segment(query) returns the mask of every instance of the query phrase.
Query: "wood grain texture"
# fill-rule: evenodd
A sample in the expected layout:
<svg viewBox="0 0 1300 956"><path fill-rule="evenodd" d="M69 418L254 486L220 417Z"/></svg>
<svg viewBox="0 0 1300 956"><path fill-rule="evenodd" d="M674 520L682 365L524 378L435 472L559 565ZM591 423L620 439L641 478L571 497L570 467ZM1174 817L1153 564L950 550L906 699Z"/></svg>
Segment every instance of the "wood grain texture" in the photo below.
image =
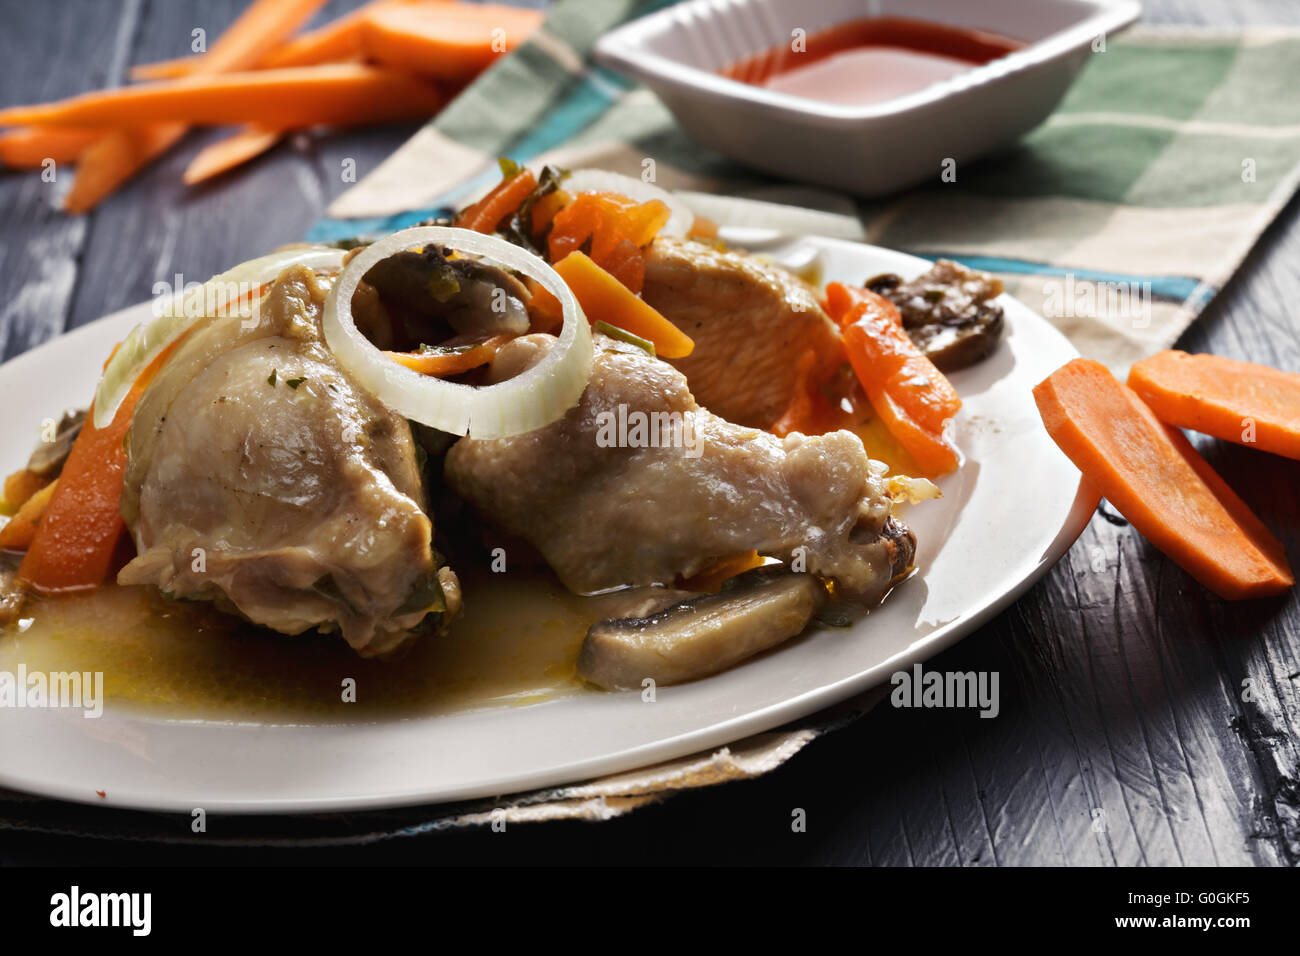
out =
<svg viewBox="0 0 1300 956"><path fill-rule="evenodd" d="M1295 597L1233 605L1209 595L1104 506L1066 558L1012 608L927 666L948 670L997 670L1001 680L1001 714L987 721L970 711L907 711L884 707L814 744L789 764L760 781L693 793L599 826L567 824L512 828L509 834L453 833L346 851L201 850L207 861L244 862L266 858L299 862L702 862L909 865L1297 865L1300 859L1300 606ZM180 171L214 132L192 133L182 147L86 219L70 219L50 210L51 187L27 175L0 175L0 329L6 357L114 309L148 298L157 281L202 279L236 260L298 237L342 189L341 162L352 157L361 176L409 136L408 126L292 140L244 170L194 191L180 185ZM0 48L8 66L4 103L48 98L120 80L126 65L183 54L192 28L221 29L244 0L199 3L128 0L31 4L5 0ZM1180 346L1300 370L1300 205L1293 201ZM1300 464L1219 443L1201 442L1211 462L1283 539L1293 562L1300 563ZM1263 0L1147 0L1147 22L1300 25L1300 4ZM0 862L122 860L122 848L44 837L15 839L0 848ZM197 851L135 846L133 861L193 859ZM42 69L57 47L60 61L83 63L83 71ZM807 833L790 831L795 808L807 811ZM354 5L336 1L325 17Z"/></svg>

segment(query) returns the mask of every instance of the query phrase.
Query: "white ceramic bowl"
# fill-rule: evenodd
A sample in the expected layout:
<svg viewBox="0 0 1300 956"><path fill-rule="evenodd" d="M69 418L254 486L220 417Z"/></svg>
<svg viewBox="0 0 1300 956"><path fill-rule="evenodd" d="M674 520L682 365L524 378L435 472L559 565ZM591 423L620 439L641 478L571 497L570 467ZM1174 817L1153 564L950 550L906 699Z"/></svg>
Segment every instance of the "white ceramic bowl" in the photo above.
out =
<svg viewBox="0 0 1300 956"><path fill-rule="evenodd" d="M968 162L1027 132L1046 118L1073 82L1099 36L1108 36L1132 24L1141 10L1134 0L771 0L689 0L627 24L600 38L595 57L605 66L642 80L660 96L687 132L703 144L746 164L788 178L820 184L867 196L885 194L942 174L945 160ZM817 31L858 18L892 15L990 31L1027 43L1016 52L899 98L864 106L845 106L805 99L722 77L717 71L745 57L790 42L793 30Z"/></svg>

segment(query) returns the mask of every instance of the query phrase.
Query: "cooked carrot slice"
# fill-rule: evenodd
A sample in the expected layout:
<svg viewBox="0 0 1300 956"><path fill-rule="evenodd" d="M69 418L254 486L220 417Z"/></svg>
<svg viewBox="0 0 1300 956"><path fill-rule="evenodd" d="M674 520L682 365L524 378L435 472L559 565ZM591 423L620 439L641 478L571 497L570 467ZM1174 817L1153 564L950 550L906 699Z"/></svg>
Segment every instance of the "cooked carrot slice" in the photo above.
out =
<svg viewBox="0 0 1300 956"><path fill-rule="evenodd" d="M771 426L769 430L780 437L796 431L809 435L821 435L838 427L838 421L842 416L821 391L816 376L819 365L817 352L812 349L805 349L797 364L797 375L795 391L790 403L782 414Z"/></svg>
<svg viewBox="0 0 1300 956"><path fill-rule="evenodd" d="M13 517L0 530L0 549L11 550L24 550L30 547L45 511L58 483L57 479L36 492L26 500Z"/></svg>
<svg viewBox="0 0 1300 956"><path fill-rule="evenodd" d="M1208 354L1191 354L1169 349L1137 363L1131 369L1127 383L1163 422L1295 459L1300 459L1300 375L1261 365Z"/></svg>
<svg viewBox="0 0 1300 956"><path fill-rule="evenodd" d="M860 304L869 303L886 314L897 325L902 326L901 316L892 302L883 296L865 288L832 281L826 287L826 306L828 316L842 326L848 323L853 312Z"/></svg>
<svg viewBox="0 0 1300 956"><path fill-rule="evenodd" d="M534 173L525 168L498 183L484 198L462 211L456 222L457 226L484 233L493 233L505 218L517 211L524 201L538 187Z"/></svg>
<svg viewBox="0 0 1300 956"><path fill-rule="evenodd" d="M25 467L12 473L6 477L3 488L5 513L12 514L33 495L49 484L49 479L35 473Z"/></svg>
<svg viewBox="0 0 1300 956"><path fill-rule="evenodd" d="M1135 392L1114 378L1099 362L1075 358L1035 387L1034 397L1049 434L1097 490L1156 547L1213 592L1229 600L1280 594L1294 585L1294 579L1282 545L1176 429L1164 425Z"/></svg>
<svg viewBox="0 0 1300 956"><path fill-rule="evenodd" d="M404 353L385 351L385 355L402 365L420 373L438 377L445 377L462 373L490 362L500 348L512 340L513 336L499 335L457 350Z"/></svg>
<svg viewBox="0 0 1300 956"><path fill-rule="evenodd" d="M519 46L545 18L541 11L489 3L477 4L422 3L378 6L369 11L362 26L362 44L365 53L377 62L399 69L451 81L465 81L471 79L501 56Z"/></svg>
<svg viewBox="0 0 1300 956"><path fill-rule="evenodd" d="M657 355L667 358L680 358L689 355L695 346L693 340L582 252L574 251L553 267L571 289L590 322L603 321L654 343Z"/></svg>
<svg viewBox="0 0 1300 956"><path fill-rule="evenodd" d="M104 583L125 527L119 508L126 462L124 442L136 405L148 384L183 339L179 339L157 356L135 382L111 422L101 427L87 419L76 439L19 568L18 577L41 593L54 593L92 588Z"/></svg>

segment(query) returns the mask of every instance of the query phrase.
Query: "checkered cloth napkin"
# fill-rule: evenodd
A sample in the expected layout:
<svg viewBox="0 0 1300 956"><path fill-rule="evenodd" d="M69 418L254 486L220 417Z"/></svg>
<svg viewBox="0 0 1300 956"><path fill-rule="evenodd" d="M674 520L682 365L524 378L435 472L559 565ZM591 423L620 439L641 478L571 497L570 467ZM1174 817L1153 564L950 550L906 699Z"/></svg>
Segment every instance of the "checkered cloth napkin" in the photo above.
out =
<svg viewBox="0 0 1300 956"><path fill-rule="evenodd" d="M653 94L591 63L590 48L606 29L664 3L629 0L561 0L529 43L485 73L434 121L330 208L308 238L326 240L393 231L462 205L498 179L497 156L642 174L644 159L654 159L658 184L688 192L699 211L722 224L858 239L928 257L949 257L1002 276L1011 292L1055 322L1080 350L1122 372L1135 359L1172 343L1229 278L1252 244L1294 192L1300 175L1300 99L1294 88L1300 31L1136 28L1097 51L1061 107L1043 126L1000 154L957 170L956 182L939 181L884 200L869 202L764 178L688 140ZM297 846L373 842L495 820L607 819L686 789L751 778L779 766L815 738L868 710L882 695L878 690L799 723L707 753L604 779L473 803L356 814L236 818L223 823L221 836L189 837L189 817L86 809L0 791L0 828L98 837Z"/></svg>

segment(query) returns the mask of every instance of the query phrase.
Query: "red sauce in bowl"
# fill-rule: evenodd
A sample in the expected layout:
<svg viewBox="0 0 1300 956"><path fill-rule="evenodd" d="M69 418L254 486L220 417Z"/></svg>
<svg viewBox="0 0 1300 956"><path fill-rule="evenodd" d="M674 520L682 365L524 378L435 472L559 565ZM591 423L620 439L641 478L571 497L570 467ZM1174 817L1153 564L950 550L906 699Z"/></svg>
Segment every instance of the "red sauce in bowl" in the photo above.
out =
<svg viewBox="0 0 1300 956"><path fill-rule="evenodd" d="M719 71L723 76L783 93L843 105L862 105L881 102L910 93L1021 49L1025 43L998 34L903 17L874 17L850 21L797 38L788 43L747 57Z"/></svg>

